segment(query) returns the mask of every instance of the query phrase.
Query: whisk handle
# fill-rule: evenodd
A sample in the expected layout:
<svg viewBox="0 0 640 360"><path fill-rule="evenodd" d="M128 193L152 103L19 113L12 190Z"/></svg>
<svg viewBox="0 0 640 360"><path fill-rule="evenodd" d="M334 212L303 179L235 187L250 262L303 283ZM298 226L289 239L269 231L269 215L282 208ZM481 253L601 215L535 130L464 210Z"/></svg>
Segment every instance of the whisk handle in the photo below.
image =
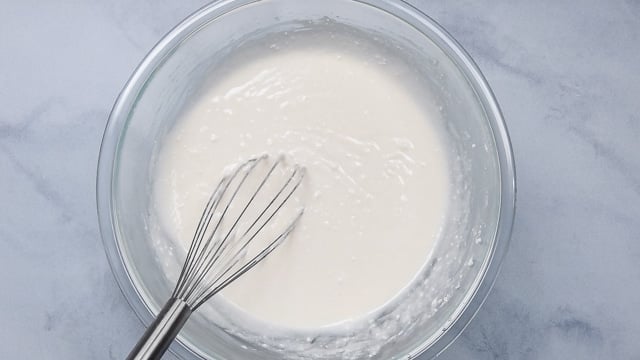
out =
<svg viewBox="0 0 640 360"><path fill-rule="evenodd" d="M148 328L128 356L126 360L156 360L160 359L186 322L192 312L189 306L184 301L174 298L170 298L167 302L154 321Z"/></svg>

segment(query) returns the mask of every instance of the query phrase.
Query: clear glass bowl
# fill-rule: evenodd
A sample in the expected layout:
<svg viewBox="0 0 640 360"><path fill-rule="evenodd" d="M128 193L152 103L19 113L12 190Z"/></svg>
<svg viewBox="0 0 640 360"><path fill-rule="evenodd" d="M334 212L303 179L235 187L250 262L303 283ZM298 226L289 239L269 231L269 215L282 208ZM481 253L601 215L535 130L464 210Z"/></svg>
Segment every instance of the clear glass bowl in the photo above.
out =
<svg viewBox="0 0 640 360"><path fill-rule="evenodd" d="M434 257L423 275L421 286L435 289L434 301L415 313L418 320L392 341L379 341L376 359L410 359L422 354L427 358L435 357L459 335L478 310L492 286L509 242L515 207L515 171L508 134L499 108L489 87L477 67L456 41L430 18L405 2L390 0L224 0L204 7L175 28L157 44L132 75L115 104L106 127L100 152L97 181L97 201L101 233L108 258L117 281L127 300L146 326L170 294L172 285L167 283L150 249L148 226L151 170L161 141L191 96L200 86L208 69L215 65L238 43L266 32L280 31L327 19L391 39L411 55L429 83L445 120L446 133L451 145L451 166L455 171L455 201L460 207L458 215L452 216L436 249ZM278 352L252 348L194 315L171 348L178 357L185 359L279 359ZM454 258L448 257L452 250L459 254ZM437 278L446 282L438 285Z"/></svg>

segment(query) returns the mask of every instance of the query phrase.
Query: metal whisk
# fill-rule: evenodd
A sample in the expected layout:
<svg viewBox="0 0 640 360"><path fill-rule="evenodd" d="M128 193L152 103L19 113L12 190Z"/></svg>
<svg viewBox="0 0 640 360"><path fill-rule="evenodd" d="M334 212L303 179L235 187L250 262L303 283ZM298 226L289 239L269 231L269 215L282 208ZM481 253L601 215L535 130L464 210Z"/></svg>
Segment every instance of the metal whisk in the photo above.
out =
<svg viewBox="0 0 640 360"><path fill-rule="evenodd" d="M160 359L193 312L208 300L255 266L276 249L293 230L303 213L303 209L296 209L291 221L281 232L269 233L278 215L285 216L282 210L300 185L305 173L304 168L297 165L290 167L285 165L282 156L269 166L267 155L247 161L222 178L209 200L201 216L176 286L170 298L129 355L128 360Z"/></svg>

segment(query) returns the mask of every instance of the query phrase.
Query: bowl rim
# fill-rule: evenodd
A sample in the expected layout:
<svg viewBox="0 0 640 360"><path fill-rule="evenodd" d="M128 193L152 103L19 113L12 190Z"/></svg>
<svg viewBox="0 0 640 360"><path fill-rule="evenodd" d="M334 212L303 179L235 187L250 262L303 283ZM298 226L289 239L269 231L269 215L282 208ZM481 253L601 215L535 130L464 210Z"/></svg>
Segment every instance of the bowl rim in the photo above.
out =
<svg viewBox="0 0 640 360"><path fill-rule="evenodd" d="M516 206L516 178L515 165L510 138L503 116L494 94L477 65L459 43L439 24L419 9L403 0L344 0L374 7L409 24L431 40L447 54L452 62L465 77L485 111L496 146L500 176L500 190L499 215L496 230L490 251L483 264L484 269L474 283L475 291L469 291L440 333L424 338L423 343L406 356L411 359L423 354L429 359L440 354L460 335L477 313L494 285L510 242ZM153 313L134 284L134 280L127 270L117 236L117 220L114 215L113 185L117 169L116 162L122 135L127 126L131 112L141 92L155 71L182 41L208 23L231 11L250 4L269 0L221 0L204 6L193 13L167 33L152 49L134 71L117 98L109 116L100 146L97 170L96 189L97 212L101 237L108 261L117 283L125 298L141 322L146 326L153 320ZM169 347L172 353L180 358L203 358L180 338Z"/></svg>

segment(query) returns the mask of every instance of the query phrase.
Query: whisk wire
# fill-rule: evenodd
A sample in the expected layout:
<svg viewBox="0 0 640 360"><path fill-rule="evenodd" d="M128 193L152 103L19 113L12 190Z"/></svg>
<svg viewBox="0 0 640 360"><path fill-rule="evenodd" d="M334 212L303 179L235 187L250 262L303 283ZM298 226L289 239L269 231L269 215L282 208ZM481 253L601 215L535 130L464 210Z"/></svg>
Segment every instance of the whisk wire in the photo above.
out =
<svg viewBox="0 0 640 360"><path fill-rule="evenodd" d="M276 248L280 244L282 239L286 238L296 225L303 212L301 209L292 222L283 233L278 236L260 252L233 273L228 278L224 278L234 267L240 260L235 261L233 265L225 268L223 273L216 277L215 281L204 288L196 298L202 300L197 300L196 303L204 303L211 297L223 289L234 280L248 271ZM252 223L251 228L262 218L283 193L287 195L278 203L276 207L262 224L246 239L248 231L236 242L243 245L237 252L237 254L243 254L246 249L262 230L280 210L293 194L299 186L304 176L304 169L297 167L296 168L285 184L272 199L258 217L257 220ZM299 177L289 192L284 191L292 182L297 175Z"/></svg>
<svg viewBox="0 0 640 360"><path fill-rule="evenodd" d="M301 210L296 217L291 225L265 248L229 277L214 288L211 286L208 292L205 292L206 296L203 297L196 302L195 308L197 308L206 302L212 297L221 291L238 278L243 275L261 261L278 247L286 237L288 237L290 233L295 227L300 218L303 214L303 210Z"/></svg>
<svg viewBox="0 0 640 360"><path fill-rule="evenodd" d="M202 247L203 243L202 241L205 235L222 195L228 188L232 180L235 178L242 168L241 166L235 169L232 175L223 178L219 183L210 197L206 206L200 219L185 260L185 264L182 268L177 284L171 297L180 298L184 298L184 293L190 282L189 280L195 268L191 265L199 260L194 260L194 256L200 258L203 254ZM254 161L253 158L246 163Z"/></svg>
<svg viewBox="0 0 640 360"><path fill-rule="evenodd" d="M210 274L211 269L225 252L229 244L233 243L237 247L240 241L230 241L230 237L235 236L235 231L238 225L249 208L260 191L267 182L273 172L283 159L280 157L271 167L268 173L262 180L256 189L251 195L249 199L223 238L219 240L219 243L213 256L204 256L209 259L204 267L204 271L200 272L200 277L194 281L196 284L200 284L207 274L215 278L226 275L227 270L221 274ZM224 266L218 267L219 272L226 268L231 269L235 263L230 267L228 266L234 258L239 258L236 262L240 260L242 252L248 244L246 244L239 249L233 249L236 255L227 261ZM247 172L231 197L225 210L225 214L229 205L235 198L237 193L253 168L252 166ZM194 287L193 292L197 293L196 289L200 287ZM212 232L211 236L216 233L217 228ZM200 297L195 294L194 298ZM254 162L253 166L257 165ZM225 215L223 214L220 219Z"/></svg>
<svg viewBox="0 0 640 360"><path fill-rule="evenodd" d="M286 229L254 256L246 259L248 248L257 237L287 202L300 185L304 177L305 169L299 166L295 166L282 185L278 187L273 197L265 199L266 206L256 209L256 218L242 227L247 226L243 231L239 230L240 225L262 190L272 177L276 169L283 161L282 156L276 160L250 193L229 225L222 234L218 235L234 201L252 173L260 161L268 157L264 156L251 159L239 166L229 175L225 176L209 199L199 222L176 287L172 296L186 302L194 310L223 289L233 281L248 271L269 254L290 234L302 214L301 210Z"/></svg>
<svg viewBox="0 0 640 360"><path fill-rule="evenodd" d="M199 249L201 240L200 237L200 233L202 229L210 220L212 212L210 212L210 208L214 206L220 188L224 182L220 182L215 190L209 198L208 202L199 221L186 257L185 263L190 263L192 258L198 252L195 250ZM183 265L180 273L177 284L172 294L172 297L178 297L178 294L181 293L185 284L184 277L192 270Z"/></svg>
<svg viewBox="0 0 640 360"><path fill-rule="evenodd" d="M221 214L218 218L215 226L204 245L205 251L200 251L192 273L197 274L192 277L188 277L189 281L184 300L190 303L191 296L198 287L202 280L207 274L208 269L207 264L216 258L228 237L222 239L218 238L213 241L218 230L233 201L236 197L240 189L245 182L251 172L257 164L257 160L253 159L240 166L238 171L233 174L224 189L226 190L220 194L219 201L223 198L224 194L233 180L234 180L240 170L247 168L247 171L244 173ZM203 236L206 236L207 227L205 227ZM233 231L233 226L230 230ZM212 244L214 246L208 246Z"/></svg>
<svg viewBox="0 0 640 360"><path fill-rule="evenodd" d="M215 228L210 235L206 245L212 244L212 246L208 246L206 253L198 264L197 274L193 281L194 286L187 293L187 298L197 298L197 294L192 297L192 294L196 294L201 287L204 279L208 276L213 266L224 253L230 243L236 243L228 240L233 235L235 238L235 229L250 205L255 195L254 195L244 207L225 235L222 237L214 239L218 229L235 198L251 172L257 164L257 161L248 166L248 169L231 195L228 202L219 218ZM261 188L269 175L267 175L260 186Z"/></svg>

